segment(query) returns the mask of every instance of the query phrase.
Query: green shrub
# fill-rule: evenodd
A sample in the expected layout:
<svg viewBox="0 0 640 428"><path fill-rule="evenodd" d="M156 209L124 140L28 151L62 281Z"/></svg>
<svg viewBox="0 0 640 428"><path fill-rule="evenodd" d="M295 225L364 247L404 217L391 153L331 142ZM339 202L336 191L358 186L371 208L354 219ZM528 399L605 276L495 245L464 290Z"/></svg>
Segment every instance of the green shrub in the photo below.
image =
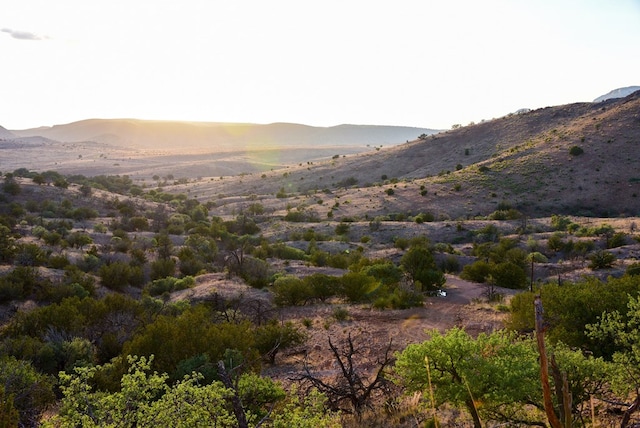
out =
<svg viewBox="0 0 640 428"><path fill-rule="evenodd" d="M491 274L491 266L489 263L482 260L479 260L469 265L465 265L460 276L463 279L475 282L481 283L485 282L486 278Z"/></svg>
<svg viewBox="0 0 640 428"><path fill-rule="evenodd" d="M112 263L103 265L100 268L98 272L102 285L114 291L123 291L130 283L130 278L132 274L131 266L125 262L117 261Z"/></svg>
<svg viewBox="0 0 640 428"><path fill-rule="evenodd" d="M349 233L350 228L349 224L344 222L340 222L336 227L335 229L335 233L338 235L345 235Z"/></svg>
<svg viewBox="0 0 640 428"><path fill-rule="evenodd" d="M604 269L611 268L616 260L615 255L607 251L600 250L593 253L589 258L590 261L589 268L593 270Z"/></svg>
<svg viewBox="0 0 640 428"><path fill-rule="evenodd" d="M494 281L494 284L499 287L514 289L522 289L526 284L527 276L524 270L516 264L511 262L505 262L503 263L499 263L493 266L492 267L490 274Z"/></svg>
<svg viewBox="0 0 640 428"><path fill-rule="evenodd" d="M449 254L441 261L440 268L443 272L450 273L456 273L460 272L460 264L458 259L455 255Z"/></svg>
<svg viewBox="0 0 640 428"><path fill-rule="evenodd" d="M313 296L313 290L309 284L299 278L292 276L282 276L277 278L272 287L272 289L274 296L274 303L279 306L296 306L306 304Z"/></svg>
<svg viewBox="0 0 640 428"><path fill-rule="evenodd" d="M269 322L256 328L255 333L255 347L261 355L268 357L271 364L275 364L275 359L278 352L285 349L302 344L306 339L306 334L298 329L290 322L280 323L275 320Z"/></svg>
<svg viewBox="0 0 640 428"><path fill-rule="evenodd" d="M345 321L349 319L349 313L347 309L342 307L337 307L333 310L332 314L335 319L340 322Z"/></svg>
<svg viewBox="0 0 640 428"><path fill-rule="evenodd" d="M151 263L151 273L150 275L152 280L159 279L175 275L176 263L174 259L169 258L167 259L160 259L156 260Z"/></svg>
<svg viewBox="0 0 640 428"><path fill-rule="evenodd" d="M339 289L339 279L333 276L319 273L315 273L304 278L302 281L310 287L313 298L317 299L323 302L336 295Z"/></svg>
<svg viewBox="0 0 640 428"><path fill-rule="evenodd" d="M573 145L569 150L569 154L573 156L577 156L583 154L584 152L584 150L580 147L576 145Z"/></svg>
<svg viewBox="0 0 640 428"><path fill-rule="evenodd" d="M191 276L187 276L181 279L173 277L168 277L152 281L145 289L151 296L156 296L175 291L191 288L195 285L195 279Z"/></svg>
<svg viewBox="0 0 640 428"><path fill-rule="evenodd" d="M373 307L379 309L405 309L422 306L424 302L424 295L414 290L408 290L400 287L396 287L392 291L381 296L376 299L373 304Z"/></svg>
<svg viewBox="0 0 640 428"><path fill-rule="evenodd" d="M636 262L629 265L626 270L626 274L629 275L640 275L640 263Z"/></svg>
<svg viewBox="0 0 640 428"><path fill-rule="evenodd" d="M607 239L607 248L616 248L625 245L627 240L627 236L625 233L621 232L616 232L618 233L614 233L611 237Z"/></svg>
<svg viewBox="0 0 640 428"><path fill-rule="evenodd" d="M551 218L551 227L555 230L560 231L564 231L573 223L568 217L560 215L552 215Z"/></svg>
<svg viewBox="0 0 640 428"><path fill-rule="evenodd" d="M358 303L370 301L374 293L377 289L379 285L375 278L360 272L350 272L340 277L340 283L339 292L349 303Z"/></svg>

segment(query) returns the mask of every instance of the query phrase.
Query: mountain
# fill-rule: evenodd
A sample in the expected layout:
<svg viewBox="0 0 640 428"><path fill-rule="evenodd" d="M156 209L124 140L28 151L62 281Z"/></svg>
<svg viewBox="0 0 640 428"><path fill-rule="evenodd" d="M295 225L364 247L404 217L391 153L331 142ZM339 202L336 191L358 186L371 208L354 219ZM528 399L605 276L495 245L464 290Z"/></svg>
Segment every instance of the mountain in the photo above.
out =
<svg viewBox="0 0 640 428"><path fill-rule="evenodd" d="M5 128L1 126L0 127L0 139L4 140L11 139L15 138L16 136L11 132Z"/></svg>
<svg viewBox="0 0 640 428"><path fill-rule="evenodd" d="M640 215L640 91L623 98L612 99L599 103L579 103L542 108L424 137L405 144L317 163L290 167L285 174L274 172L261 177L244 177L240 180L202 181L188 184L190 191L204 200L223 193L236 194L242 191L258 195L272 194L283 188L292 193L312 194L319 189L339 195L341 201L351 202L340 206L346 216L350 209L366 207L369 218L394 212L430 212L446 218L463 218L489 214L499 208L511 207L527 215L571 214L593 216Z"/></svg>
<svg viewBox="0 0 640 428"><path fill-rule="evenodd" d="M614 98L623 98L639 90L640 90L640 86L631 86L615 89L604 95L598 97L592 102L599 102Z"/></svg>
<svg viewBox="0 0 640 428"><path fill-rule="evenodd" d="M209 151L236 150L240 147L263 148L290 146L306 147L319 145L328 146L379 145L398 144L413 139L422 134L431 134L438 131L432 129L394 126L345 125L330 127L317 127L286 123L276 123L264 125L254 124L198 122L152 121L130 119L92 119L46 128L39 128L13 131L18 137L39 136L63 142L94 142L130 148L185 152L185 148Z"/></svg>

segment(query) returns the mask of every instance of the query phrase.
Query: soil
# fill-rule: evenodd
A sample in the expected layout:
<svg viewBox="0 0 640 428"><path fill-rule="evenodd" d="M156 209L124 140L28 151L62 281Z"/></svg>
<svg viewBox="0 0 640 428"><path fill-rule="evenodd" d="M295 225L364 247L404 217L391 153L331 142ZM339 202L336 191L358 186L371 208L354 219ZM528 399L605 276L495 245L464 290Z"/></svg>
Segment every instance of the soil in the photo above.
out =
<svg viewBox="0 0 640 428"><path fill-rule="evenodd" d="M489 333L502 327L507 312L498 311L496 304L489 305L483 296L485 286L463 280L454 275L447 275L445 288L446 296L428 297L422 307L400 310L378 310L366 305L347 305L337 301L323 304L313 304L295 307L277 308L272 306L270 293L250 287L236 279L229 279L223 274L206 274L198 277L195 288L172 293L171 300L189 299L195 301L211 301L218 295L230 300L239 299L246 301L248 307L255 308L255 302L261 302L263 310L273 311L281 322L291 321L308 335L307 341L302 345L293 349L288 349L278 354L275 365L265 365L263 373L286 384L303 372L305 363L320 377L333 377L339 373L329 347L329 339L335 344L341 343L350 335L355 344L360 347L359 366L368 376L376 369L376 360L391 342L393 350L399 351L412 343L420 343L428 339L432 330L444 331L455 326L463 328L471 335ZM319 269L294 264L289 266L291 274L299 276L307 275ZM516 291L497 288L498 292L504 295L504 304ZM336 309L346 310L346 320L338 321L334 315Z"/></svg>

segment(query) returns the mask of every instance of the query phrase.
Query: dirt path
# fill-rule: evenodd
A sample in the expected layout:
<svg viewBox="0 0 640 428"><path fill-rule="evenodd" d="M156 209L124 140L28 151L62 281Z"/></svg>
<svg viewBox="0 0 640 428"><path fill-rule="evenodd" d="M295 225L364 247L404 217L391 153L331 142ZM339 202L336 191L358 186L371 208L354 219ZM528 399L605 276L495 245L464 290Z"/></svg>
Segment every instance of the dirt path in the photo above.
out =
<svg viewBox="0 0 640 428"><path fill-rule="evenodd" d="M336 367L328 345L329 338L334 343L340 343L350 335L356 343L363 347L362 362L364 370L374 369L376 359L381 351L392 341L394 350L401 350L411 343L420 343L428 339L432 330L444 331L455 326L462 327L472 335L493 331L502 327L505 315L482 301L484 286L463 280L453 275L447 275L446 296L428 298L422 307L399 310L383 310L373 309L369 305L319 304L305 306L269 309L269 315L278 317L282 322L290 321L306 332L309 337L303 346L278 354L275 366L264 366L264 374L285 382L302 371L304 359L318 373L335 374ZM269 292L252 288L240 281L228 278L222 274L209 274L199 277L195 288L173 293L172 299L209 300L215 295L228 299L239 298L261 303L262 311L272 304ZM337 308L345 310L348 314L346 320L338 321L334 315ZM514 290L499 289L506 296L514 295Z"/></svg>

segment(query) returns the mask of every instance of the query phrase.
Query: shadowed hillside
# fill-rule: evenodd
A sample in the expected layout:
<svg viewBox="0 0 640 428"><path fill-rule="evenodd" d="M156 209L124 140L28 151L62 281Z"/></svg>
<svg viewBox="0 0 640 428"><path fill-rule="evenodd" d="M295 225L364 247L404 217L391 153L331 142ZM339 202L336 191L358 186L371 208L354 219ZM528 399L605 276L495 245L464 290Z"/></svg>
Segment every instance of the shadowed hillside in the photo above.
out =
<svg viewBox="0 0 640 428"><path fill-rule="evenodd" d="M329 161L311 165L303 165L260 177L246 177L236 182L229 180L196 184L192 189L205 195L246 192L260 194L275 194L281 187L291 192L311 192L323 189L352 188L351 193L367 187L370 194L372 185L394 186L394 196L386 200L387 208L372 208L371 214L390 209L428 209L452 216L487 215L502 201L527 214L558 212L587 215L634 215L640 212L640 169L638 162L640 139L640 91L622 99L614 99L600 103L581 103L545 108L522 114L517 114L433 135L401 145L355 156L337 157ZM416 188L421 186L431 189L421 196Z"/></svg>

